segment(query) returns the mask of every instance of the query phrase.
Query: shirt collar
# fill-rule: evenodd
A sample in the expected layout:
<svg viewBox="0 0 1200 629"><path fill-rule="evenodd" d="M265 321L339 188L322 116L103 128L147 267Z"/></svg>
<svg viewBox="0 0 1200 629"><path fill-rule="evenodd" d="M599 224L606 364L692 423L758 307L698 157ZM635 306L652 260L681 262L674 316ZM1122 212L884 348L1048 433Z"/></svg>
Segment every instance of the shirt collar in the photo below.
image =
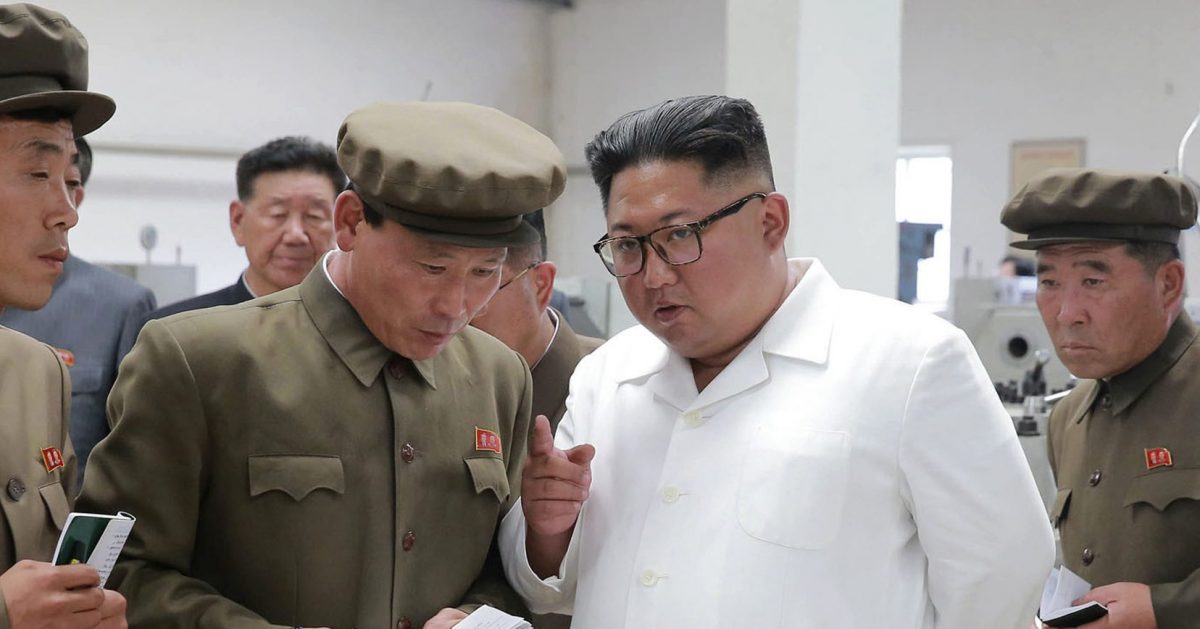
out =
<svg viewBox="0 0 1200 629"><path fill-rule="evenodd" d="M246 279L244 270L239 279L242 286L249 295L253 298L259 297L251 288Z"/></svg>
<svg viewBox="0 0 1200 629"><path fill-rule="evenodd" d="M840 288L817 258L795 258L788 260L789 268L800 276L800 280L744 351L756 351L784 356L823 365L828 359L837 306L834 299ZM633 333L646 337L641 342L635 341L633 345L645 348L630 357L624 357L617 373L617 381L630 381L661 372L671 363L676 362L686 365L686 361L643 327L639 326Z"/></svg>
<svg viewBox="0 0 1200 629"><path fill-rule="evenodd" d="M1114 415L1123 412L1145 392L1147 388L1175 364L1197 337L1197 328L1185 310L1181 311L1160 346L1145 359L1134 367L1110 379L1108 384L1112 403L1112 411Z"/></svg>
<svg viewBox="0 0 1200 629"><path fill-rule="evenodd" d="M328 253L319 266L310 273L300 285L301 300L318 330L338 357L364 386L370 386L376 379L384 367L392 360L398 360L413 365L414 371L432 388L436 388L433 361L436 357L427 360L413 361L394 353L380 342L369 330L356 311L333 281L327 270Z"/></svg>

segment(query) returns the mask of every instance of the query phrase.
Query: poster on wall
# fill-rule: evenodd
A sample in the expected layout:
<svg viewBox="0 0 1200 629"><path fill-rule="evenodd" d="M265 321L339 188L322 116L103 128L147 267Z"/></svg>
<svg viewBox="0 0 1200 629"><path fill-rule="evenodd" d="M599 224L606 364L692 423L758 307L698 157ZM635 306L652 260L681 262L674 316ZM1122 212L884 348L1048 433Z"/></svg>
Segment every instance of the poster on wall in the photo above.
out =
<svg viewBox="0 0 1200 629"><path fill-rule="evenodd" d="M1085 166L1085 153L1086 143L1084 139L1050 139L1013 141L1010 153L1010 197L1018 191L1033 177L1050 168L1076 168ZM1023 237L1008 231L1007 243ZM1012 250L1011 253L1029 253Z"/></svg>

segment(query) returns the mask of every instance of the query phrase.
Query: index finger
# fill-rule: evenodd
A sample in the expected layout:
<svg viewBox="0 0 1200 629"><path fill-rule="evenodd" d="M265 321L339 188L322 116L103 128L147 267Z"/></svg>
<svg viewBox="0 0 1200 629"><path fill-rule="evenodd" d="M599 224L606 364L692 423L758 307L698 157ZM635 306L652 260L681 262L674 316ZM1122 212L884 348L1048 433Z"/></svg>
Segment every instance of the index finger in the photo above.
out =
<svg viewBox="0 0 1200 629"><path fill-rule="evenodd" d="M95 568L90 565L81 563L72 565L54 566L51 581L54 585L63 589L71 589L89 587L98 587L100 582L99 575Z"/></svg>
<svg viewBox="0 0 1200 629"><path fill-rule="evenodd" d="M553 435L549 423L549 421L545 415L538 415L534 421L533 432L529 441L528 454L530 458L546 457L551 455L554 451L554 444Z"/></svg>

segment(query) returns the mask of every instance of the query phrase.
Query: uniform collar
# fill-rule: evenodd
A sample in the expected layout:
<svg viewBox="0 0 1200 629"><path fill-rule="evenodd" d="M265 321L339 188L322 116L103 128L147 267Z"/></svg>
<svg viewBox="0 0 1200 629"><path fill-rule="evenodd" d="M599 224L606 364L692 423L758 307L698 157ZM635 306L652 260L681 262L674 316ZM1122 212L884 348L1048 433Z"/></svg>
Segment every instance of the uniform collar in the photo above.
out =
<svg viewBox="0 0 1200 629"><path fill-rule="evenodd" d="M550 316L556 318L556 332L542 357L531 369L531 373L535 377L539 374L565 373L569 374L574 368L573 360L577 360L582 353L582 347L577 336L560 314L550 308Z"/></svg>
<svg viewBox="0 0 1200 629"><path fill-rule="evenodd" d="M1110 379L1108 384L1112 403L1112 411L1114 415L1122 413L1145 392L1147 388L1177 362L1194 341L1197 335L1197 328L1185 310L1181 311L1160 346L1145 359L1129 370Z"/></svg>
<svg viewBox="0 0 1200 629"><path fill-rule="evenodd" d="M432 388L436 388L432 360L413 361L395 354L377 340L365 325L356 311L341 293L326 273L323 264L319 264L306 277L299 287L301 300L318 330L335 353L363 386L371 386L385 366L394 359L411 364L418 375Z"/></svg>

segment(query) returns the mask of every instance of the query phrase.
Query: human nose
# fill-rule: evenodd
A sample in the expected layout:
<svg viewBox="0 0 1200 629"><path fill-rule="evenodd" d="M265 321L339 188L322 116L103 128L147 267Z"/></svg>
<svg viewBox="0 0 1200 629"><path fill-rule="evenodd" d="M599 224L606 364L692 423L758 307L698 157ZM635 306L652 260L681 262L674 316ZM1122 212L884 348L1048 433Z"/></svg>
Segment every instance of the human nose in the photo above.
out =
<svg viewBox="0 0 1200 629"><path fill-rule="evenodd" d="M289 214L283 226L283 239L285 243L290 244L303 245L308 244L309 240L307 233L304 228L303 217L297 214Z"/></svg>
<svg viewBox="0 0 1200 629"><path fill-rule="evenodd" d="M433 300L433 311L439 317L456 320L464 316L467 311L467 289L465 281L461 278L455 278L445 283L436 293Z"/></svg>
<svg viewBox="0 0 1200 629"><path fill-rule="evenodd" d="M1077 288L1069 288L1060 292L1057 305L1056 321L1063 325L1071 325L1084 323L1087 319L1087 310L1082 296Z"/></svg>
<svg viewBox="0 0 1200 629"><path fill-rule="evenodd" d="M46 217L45 224L46 228L52 230L58 228L69 230L78 224L78 215L74 200L74 194L64 181L62 186L53 196Z"/></svg>
<svg viewBox="0 0 1200 629"><path fill-rule="evenodd" d="M643 272L643 282L646 287L652 289L666 285L673 284L677 278L677 272L673 265L668 263L653 245L646 242L643 246L644 265Z"/></svg>

